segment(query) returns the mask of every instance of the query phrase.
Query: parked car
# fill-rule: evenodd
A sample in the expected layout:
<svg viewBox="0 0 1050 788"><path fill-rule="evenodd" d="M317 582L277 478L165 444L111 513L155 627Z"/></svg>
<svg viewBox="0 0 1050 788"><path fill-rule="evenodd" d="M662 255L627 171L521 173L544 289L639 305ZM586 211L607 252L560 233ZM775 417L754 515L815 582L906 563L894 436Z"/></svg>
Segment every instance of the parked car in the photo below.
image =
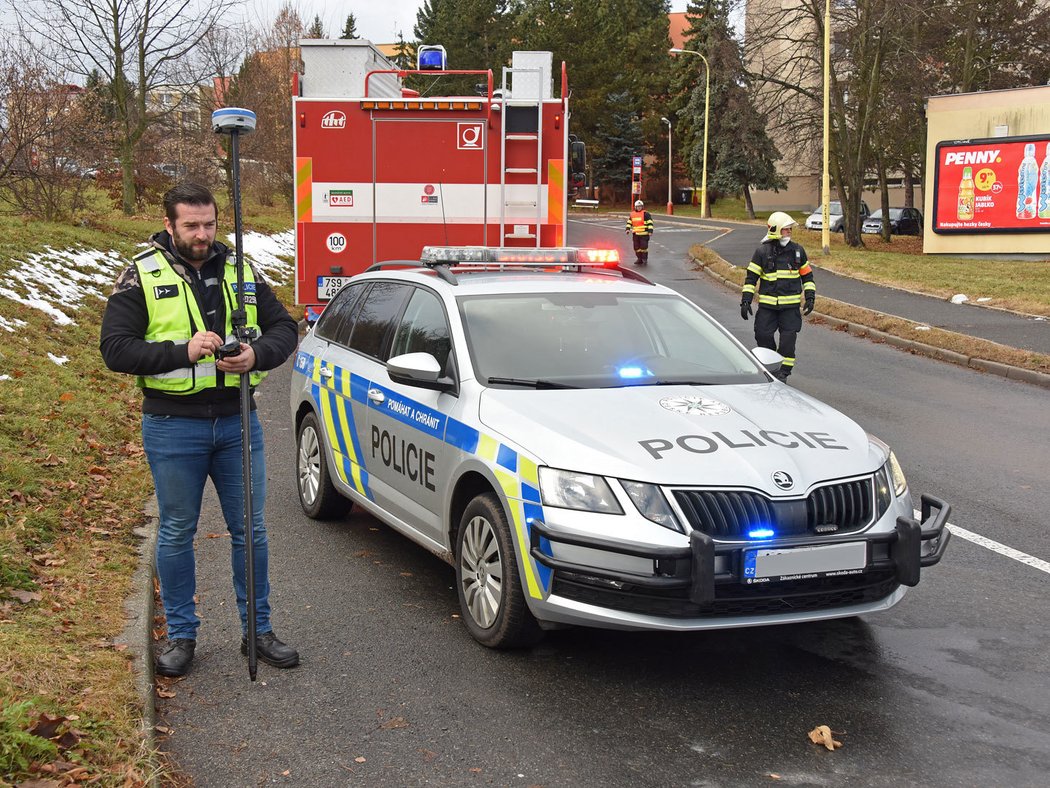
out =
<svg viewBox="0 0 1050 788"><path fill-rule="evenodd" d="M688 631L841 618L889 609L945 553L949 504L923 493L917 520L904 474L890 448L845 415L772 377L783 357L763 347L750 352L716 321L681 295L619 266L615 250L426 247L418 267L404 261L382 264L352 278L330 301L296 353L290 396L292 426L297 440L296 480L302 509L310 518L334 518L358 506L453 565L463 624L480 644L500 648L531 644L544 628L568 624L621 629Z"/></svg>
<svg viewBox="0 0 1050 788"><path fill-rule="evenodd" d="M831 232L844 232L844 214L841 203L837 201L829 202L829 228ZM805 228L811 230L821 230L823 226L823 205L819 205L810 213L805 222ZM869 217L870 211L866 203L861 200L860 209L860 216L862 221Z"/></svg>
<svg viewBox="0 0 1050 788"><path fill-rule="evenodd" d="M890 233L894 235L921 235L923 230L923 218L921 212L914 208L904 207L906 208L889 208ZM863 233L872 234L881 233L883 213L881 209L876 209L863 223L861 229Z"/></svg>

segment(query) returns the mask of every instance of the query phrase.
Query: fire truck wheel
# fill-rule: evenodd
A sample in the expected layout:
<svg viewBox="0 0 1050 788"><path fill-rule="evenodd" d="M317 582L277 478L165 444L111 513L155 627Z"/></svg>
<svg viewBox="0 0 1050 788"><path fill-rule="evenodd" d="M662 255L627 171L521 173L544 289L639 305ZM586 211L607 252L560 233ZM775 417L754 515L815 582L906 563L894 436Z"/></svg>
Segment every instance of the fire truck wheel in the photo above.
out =
<svg viewBox="0 0 1050 788"><path fill-rule="evenodd" d="M464 621L471 635L480 643L491 648L504 649L526 647L538 641L543 632L529 610L519 576L510 526L497 496L490 492L476 497L468 504L461 519L456 542L456 569L457 589Z"/></svg>
<svg viewBox="0 0 1050 788"><path fill-rule="evenodd" d="M297 441L297 488L302 509L307 516L313 519L334 519L344 515L351 509L351 502L340 494L333 484L327 464L327 459L316 415L311 412L305 416L299 427Z"/></svg>

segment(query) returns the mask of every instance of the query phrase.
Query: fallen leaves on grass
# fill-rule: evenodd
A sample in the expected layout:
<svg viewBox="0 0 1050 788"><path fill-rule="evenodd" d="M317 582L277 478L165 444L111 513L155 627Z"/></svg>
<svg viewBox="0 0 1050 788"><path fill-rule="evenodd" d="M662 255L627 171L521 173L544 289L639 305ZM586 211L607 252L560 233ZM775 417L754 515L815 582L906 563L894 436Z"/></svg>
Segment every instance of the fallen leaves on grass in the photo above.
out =
<svg viewBox="0 0 1050 788"><path fill-rule="evenodd" d="M808 735L812 743L822 745L831 752L837 748L842 746L842 742L838 741L833 738L834 735L843 735L840 733L833 733L827 725L820 725L811 730Z"/></svg>
<svg viewBox="0 0 1050 788"><path fill-rule="evenodd" d="M2 593L15 599L24 604L28 604L32 602L38 602L42 600L42 595L38 592L28 591L21 589L5 588Z"/></svg>

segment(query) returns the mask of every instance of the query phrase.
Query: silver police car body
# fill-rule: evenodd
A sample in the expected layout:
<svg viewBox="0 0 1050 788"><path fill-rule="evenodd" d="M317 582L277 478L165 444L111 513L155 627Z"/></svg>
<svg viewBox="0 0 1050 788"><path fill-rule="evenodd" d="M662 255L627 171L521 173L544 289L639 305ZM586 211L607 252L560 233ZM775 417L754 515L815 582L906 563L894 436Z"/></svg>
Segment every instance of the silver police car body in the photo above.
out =
<svg viewBox="0 0 1050 788"><path fill-rule="evenodd" d="M771 377L781 358L770 350L747 350L704 312L678 294L616 265L615 251L426 248L423 263L384 264L350 280L303 340L295 360L290 403L296 431L298 491L304 511L313 518L334 518L355 504L453 564L465 626L485 646L510 647L531 643L546 628L567 624L626 629L699 630L845 617L891 608L919 578L921 568L939 562L948 542L948 504L923 494L921 522L916 519L903 472L889 448L838 411Z"/></svg>

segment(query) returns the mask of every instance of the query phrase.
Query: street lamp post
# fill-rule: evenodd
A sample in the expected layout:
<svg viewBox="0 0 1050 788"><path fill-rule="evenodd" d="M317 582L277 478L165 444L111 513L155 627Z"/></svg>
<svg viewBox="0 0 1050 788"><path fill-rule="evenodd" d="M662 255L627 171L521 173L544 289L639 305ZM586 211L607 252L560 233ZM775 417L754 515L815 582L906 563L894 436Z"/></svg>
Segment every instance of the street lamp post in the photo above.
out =
<svg viewBox="0 0 1050 788"><path fill-rule="evenodd" d="M826 0L824 18L823 67L823 157L821 194L822 204L822 255L830 255L830 209L829 149L830 89L830 11L831 0Z"/></svg>
<svg viewBox="0 0 1050 788"><path fill-rule="evenodd" d="M707 195L707 165L708 143L709 109L710 87L710 66L705 56L697 51L677 48L673 48L668 51L672 54L687 53L697 55L703 61L705 68L705 99L704 122L703 161L701 189L701 218L709 218Z"/></svg>
<svg viewBox="0 0 1050 788"><path fill-rule="evenodd" d="M670 120L665 117L661 117L661 121L667 124L668 130L668 198L666 211L668 215L673 215L672 186L672 175L673 171L672 162L672 125Z"/></svg>

